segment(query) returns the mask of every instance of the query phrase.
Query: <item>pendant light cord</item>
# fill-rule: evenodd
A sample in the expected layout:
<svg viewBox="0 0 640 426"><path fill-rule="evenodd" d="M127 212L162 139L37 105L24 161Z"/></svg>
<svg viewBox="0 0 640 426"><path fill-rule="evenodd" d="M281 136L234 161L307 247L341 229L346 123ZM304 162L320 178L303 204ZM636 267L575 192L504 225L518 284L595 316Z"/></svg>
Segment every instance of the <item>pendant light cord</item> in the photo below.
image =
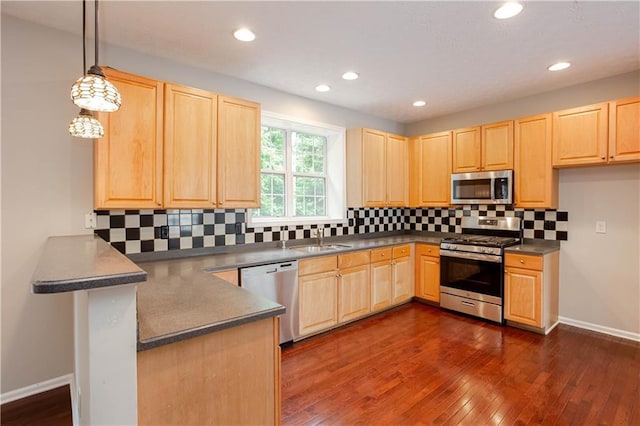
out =
<svg viewBox="0 0 640 426"><path fill-rule="evenodd" d="M94 64L99 67L98 60L99 57L98 52L99 47L98 24L98 0L95 0L95 53L95 59Z"/></svg>
<svg viewBox="0 0 640 426"><path fill-rule="evenodd" d="M83 68L82 72L83 74L87 71L86 62L86 0L83 0L83 26L82 30L83 46Z"/></svg>

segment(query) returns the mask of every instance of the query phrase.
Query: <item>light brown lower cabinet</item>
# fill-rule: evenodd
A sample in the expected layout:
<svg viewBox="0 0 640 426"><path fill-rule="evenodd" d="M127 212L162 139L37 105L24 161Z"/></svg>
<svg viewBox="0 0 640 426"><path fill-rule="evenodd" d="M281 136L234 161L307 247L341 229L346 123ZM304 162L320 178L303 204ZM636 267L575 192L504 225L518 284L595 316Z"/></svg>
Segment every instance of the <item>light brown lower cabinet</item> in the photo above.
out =
<svg viewBox="0 0 640 426"><path fill-rule="evenodd" d="M387 247L383 248L371 250L371 311L377 311L392 305L393 293L393 279L392 256L392 248Z"/></svg>
<svg viewBox="0 0 640 426"><path fill-rule="evenodd" d="M540 256L526 255L509 253L505 254L505 283L504 317L507 321L536 328L545 332L550 330L558 321L559 303L559 251Z"/></svg>
<svg viewBox="0 0 640 426"><path fill-rule="evenodd" d="M279 318L272 317L139 352L137 356L138 396L138 425L234 425L280 425L281 387L279 333Z"/></svg>
<svg viewBox="0 0 640 426"><path fill-rule="evenodd" d="M371 311L370 298L370 250L344 254L338 256L338 322L340 323L349 321L363 316L367 314Z"/></svg>
<svg viewBox="0 0 640 426"><path fill-rule="evenodd" d="M411 246L410 244L393 247L392 273L393 293L392 304L398 304L410 300L415 294L413 275L413 262L411 254Z"/></svg>
<svg viewBox="0 0 640 426"><path fill-rule="evenodd" d="M337 256L327 256L299 261L298 295L299 305L299 330L301 336L331 328L338 323L338 295Z"/></svg>
<svg viewBox="0 0 640 426"><path fill-rule="evenodd" d="M416 296L429 301L436 302L440 302L440 267L439 246L435 245L421 244L416 244L416 261L415 280Z"/></svg>

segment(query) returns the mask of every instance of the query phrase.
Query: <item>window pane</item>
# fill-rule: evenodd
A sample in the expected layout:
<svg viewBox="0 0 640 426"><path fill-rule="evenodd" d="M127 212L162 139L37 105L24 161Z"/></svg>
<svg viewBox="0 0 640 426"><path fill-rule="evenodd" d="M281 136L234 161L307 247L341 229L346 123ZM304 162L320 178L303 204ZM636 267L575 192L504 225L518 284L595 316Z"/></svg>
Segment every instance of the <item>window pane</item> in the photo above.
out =
<svg viewBox="0 0 640 426"><path fill-rule="evenodd" d="M295 216L322 216L326 215L325 191L325 179L313 177L294 177L294 186Z"/></svg>
<svg viewBox="0 0 640 426"><path fill-rule="evenodd" d="M314 173L323 174L325 169L325 153L326 137L316 135L301 133L293 133L293 162L294 172L299 173Z"/></svg>
<svg viewBox="0 0 640 426"><path fill-rule="evenodd" d="M285 140L286 142L285 130L281 129L264 126L261 127L261 170L275 170L279 171L284 170L285 158Z"/></svg>
<svg viewBox="0 0 640 426"><path fill-rule="evenodd" d="M267 173L261 173L261 208L253 210L253 215L257 217L279 217L284 216L285 212L284 191L284 180L285 178L283 174Z"/></svg>

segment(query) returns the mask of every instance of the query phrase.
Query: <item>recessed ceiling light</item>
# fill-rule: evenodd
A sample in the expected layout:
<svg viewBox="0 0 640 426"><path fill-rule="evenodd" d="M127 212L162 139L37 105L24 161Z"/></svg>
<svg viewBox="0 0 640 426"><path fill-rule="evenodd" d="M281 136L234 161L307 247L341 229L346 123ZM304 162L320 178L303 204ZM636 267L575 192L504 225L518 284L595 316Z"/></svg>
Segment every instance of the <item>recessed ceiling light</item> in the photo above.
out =
<svg viewBox="0 0 640 426"><path fill-rule="evenodd" d="M359 76L360 75L356 72L352 71L346 71L342 76L343 79L348 80L354 80L358 78Z"/></svg>
<svg viewBox="0 0 640 426"><path fill-rule="evenodd" d="M426 105L426 102L422 100L418 100L414 102L413 101L413 106L417 107L421 107Z"/></svg>
<svg viewBox="0 0 640 426"><path fill-rule="evenodd" d="M559 62L549 66L548 69L550 71L558 71L566 69L570 67L571 65L571 63L567 62Z"/></svg>
<svg viewBox="0 0 640 426"><path fill-rule="evenodd" d="M523 5L517 2L508 2L499 8L494 12L494 17L498 19L508 19L517 15L523 10Z"/></svg>
<svg viewBox="0 0 640 426"><path fill-rule="evenodd" d="M256 36L255 35L252 31L247 28L241 28L237 30L233 33L233 34L236 39L240 41L249 42L255 40Z"/></svg>
<svg viewBox="0 0 640 426"><path fill-rule="evenodd" d="M315 87L315 89L316 91L321 92L326 92L330 91L330 86L329 86L325 84L321 84Z"/></svg>

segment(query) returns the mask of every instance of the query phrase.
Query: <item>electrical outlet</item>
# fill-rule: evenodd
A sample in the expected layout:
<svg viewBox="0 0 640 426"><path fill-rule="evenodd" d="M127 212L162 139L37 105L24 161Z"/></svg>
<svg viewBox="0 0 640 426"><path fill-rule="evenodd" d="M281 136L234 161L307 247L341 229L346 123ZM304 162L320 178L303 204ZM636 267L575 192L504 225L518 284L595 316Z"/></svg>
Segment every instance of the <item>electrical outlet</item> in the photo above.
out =
<svg viewBox="0 0 640 426"><path fill-rule="evenodd" d="M605 234L606 232L606 221L596 221L596 227L595 232Z"/></svg>
<svg viewBox="0 0 640 426"><path fill-rule="evenodd" d="M97 216L95 212L89 212L85 214L85 218L84 227L86 229L95 229L97 226Z"/></svg>

